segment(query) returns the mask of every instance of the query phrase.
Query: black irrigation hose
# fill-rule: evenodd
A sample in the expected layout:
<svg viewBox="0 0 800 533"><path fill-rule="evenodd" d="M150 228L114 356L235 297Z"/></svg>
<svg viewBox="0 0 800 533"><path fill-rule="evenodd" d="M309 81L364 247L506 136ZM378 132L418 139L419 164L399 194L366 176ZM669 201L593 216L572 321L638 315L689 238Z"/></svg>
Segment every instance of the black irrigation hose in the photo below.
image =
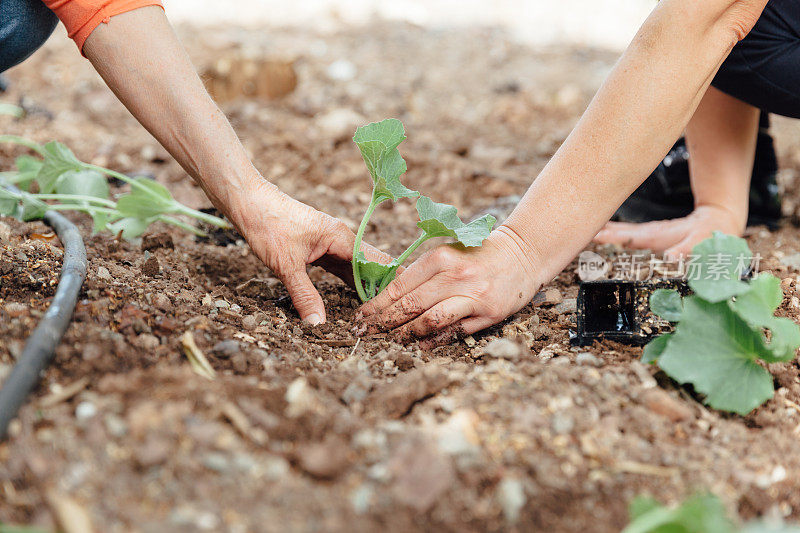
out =
<svg viewBox="0 0 800 533"><path fill-rule="evenodd" d="M81 286L86 276L87 268L86 250L78 228L63 216L55 211L48 211L44 216L44 221L55 230L64 247L64 258L59 283L51 304L36 328L29 337L22 353L0 392L0 441L6 437L9 424L14 418L30 392L38 382L40 374L52 360L55 350L67 328L71 319Z"/></svg>

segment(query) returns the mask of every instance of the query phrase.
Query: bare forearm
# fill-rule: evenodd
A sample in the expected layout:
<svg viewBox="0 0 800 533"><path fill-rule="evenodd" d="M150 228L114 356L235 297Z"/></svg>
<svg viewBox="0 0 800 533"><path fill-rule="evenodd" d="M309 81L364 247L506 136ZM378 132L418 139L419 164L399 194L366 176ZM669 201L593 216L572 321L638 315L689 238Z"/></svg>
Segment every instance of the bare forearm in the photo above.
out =
<svg viewBox="0 0 800 533"><path fill-rule="evenodd" d="M113 17L108 24L101 24L87 39L83 51L114 93L139 121L170 153L193 178L199 182L215 205L225 210L234 203L232 196L244 196L247 189L259 175L250 162L240 142L225 116L209 96L161 9L157 7L145 7Z"/></svg>
<svg viewBox="0 0 800 533"><path fill-rule="evenodd" d="M744 231L747 220L749 197L749 184L755 156L759 117L759 109L710 87L686 129L686 141L691 154L690 173L696 207L713 206L728 216L736 232Z"/></svg>
<svg viewBox="0 0 800 533"><path fill-rule="evenodd" d="M736 2L719 0L663 0L648 19L599 92L574 130L528 191L505 225L516 233L529 248L532 266L541 270L541 282L549 280L584 247L624 200L656 166L685 127L719 67L737 40L757 19L767 0L740 0Z"/></svg>

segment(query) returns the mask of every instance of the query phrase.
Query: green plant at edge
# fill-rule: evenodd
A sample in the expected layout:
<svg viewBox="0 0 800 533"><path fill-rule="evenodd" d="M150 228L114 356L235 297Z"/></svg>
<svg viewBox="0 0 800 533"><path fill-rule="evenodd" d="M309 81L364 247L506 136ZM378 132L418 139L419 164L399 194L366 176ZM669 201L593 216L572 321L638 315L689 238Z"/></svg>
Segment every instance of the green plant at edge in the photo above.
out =
<svg viewBox="0 0 800 533"><path fill-rule="evenodd" d="M629 504L630 523L621 533L800 533L800 527L782 523L774 524L763 522L751 522L739 528L728 516L725 508L719 498L709 493L701 493L692 496L676 507L665 507L649 496L638 496Z"/></svg>
<svg viewBox="0 0 800 533"><path fill-rule="evenodd" d="M12 135L0 135L0 143L11 143L24 146L37 153L41 158L23 155L15 160L16 171L0 172L0 215L10 216L27 221L41 218L47 210L68 210L88 213L93 219L95 233L106 229L130 239L141 235L150 224L158 221L177 226L196 235L205 235L198 229L171 215L184 215L220 228L231 228L230 224L221 218L192 209L176 201L165 187L153 180L145 177L131 177L115 171L80 161L67 146L54 140L43 145L21 137ZM111 198L107 176L116 178L130 185L131 191L118 197L116 201ZM34 181L38 186L38 193L28 192ZM0 108L0 112L20 116L8 109ZM15 186L18 190L12 190L9 185Z"/></svg>
<svg viewBox="0 0 800 533"><path fill-rule="evenodd" d="M438 237L449 237L464 246L471 247L480 246L489 235L496 221L492 215L485 215L469 223L465 223L458 217L456 208L450 205L435 202L404 186L400 181L400 177L408 168L397 147L406 137L402 123L396 119L387 119L358 128L353 139L360 151L373 182L372 198L358 229L355 242L352 263L355 286L361 300L365 302L377 295L393 280L399 267L422 244L430 239ZM398 258L387 264L368 261L361 249L362 240L369 220L378 205L385 201L396 201L402 198L417 198L416 207L419 217L417 225L423 232Z"/></svg>
<svg viewBox="0 0 800 533"><path fill-rule="evenodd" d="M764 272L746 282L740 278L750 265L752 255L744 239L715 232L713 236L693 248L694 270L688 274L688 284L694 294L682 298L676 291L663 289L654 292L650 299L651 311L664 319L677 324L675 331L652 340L644 349L642 359L645 363L656 363L670 377L681 383L691 383L696 391L704 395L704 402L713 408L745 415L771 398L774 393L772 375L758 362L771 363L792 361L800 344L800 329L791 319L773 316L783 297L779 278Z"/></svg>

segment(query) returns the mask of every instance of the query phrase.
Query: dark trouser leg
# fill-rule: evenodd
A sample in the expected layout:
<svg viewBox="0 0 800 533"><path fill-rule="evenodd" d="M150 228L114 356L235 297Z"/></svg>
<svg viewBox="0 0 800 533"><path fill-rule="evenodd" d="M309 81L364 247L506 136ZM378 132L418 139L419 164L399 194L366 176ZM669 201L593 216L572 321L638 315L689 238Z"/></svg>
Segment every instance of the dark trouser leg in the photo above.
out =
<svg viewBox="0 0 800 533"><path fill-rule="evenodd" d="M52 33L58 23L58 19L52 11L47 8L41 0L0 0L0 73L18 64L27 58L42 45Z"/></svg>

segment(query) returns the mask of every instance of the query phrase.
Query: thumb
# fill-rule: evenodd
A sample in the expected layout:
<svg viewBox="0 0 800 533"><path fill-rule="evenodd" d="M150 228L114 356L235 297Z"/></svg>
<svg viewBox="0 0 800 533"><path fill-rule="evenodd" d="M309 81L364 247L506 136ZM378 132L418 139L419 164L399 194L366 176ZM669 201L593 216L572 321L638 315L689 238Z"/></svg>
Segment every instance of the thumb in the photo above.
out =
<svg viewBox="0 0 800 533"><path fill-rule="evenodd" d="M313 284L304 268L298 270L290 273L284 277L283 281L288 291L294 305L302 320L312 325L316 325L324 323L326 318L324 305L321 297Z"/></svg>

